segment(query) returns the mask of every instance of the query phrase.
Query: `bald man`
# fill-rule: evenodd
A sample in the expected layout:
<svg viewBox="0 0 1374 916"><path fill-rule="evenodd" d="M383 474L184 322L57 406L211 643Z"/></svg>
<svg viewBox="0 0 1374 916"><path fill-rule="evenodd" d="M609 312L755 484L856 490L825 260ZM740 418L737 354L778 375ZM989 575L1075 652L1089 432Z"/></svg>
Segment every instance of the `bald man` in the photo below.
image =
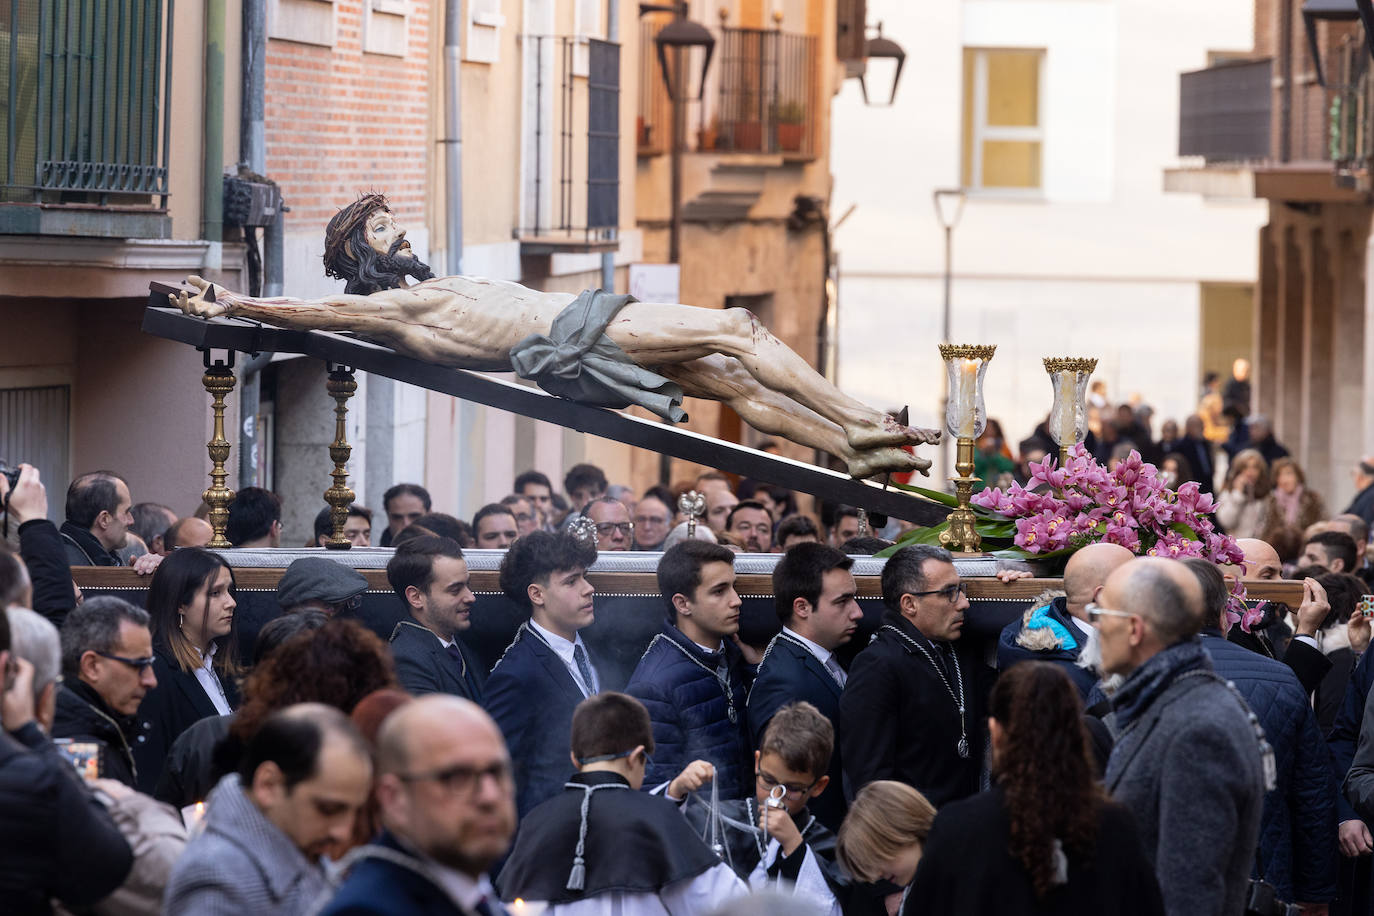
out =
<svg viewBox="0 0 1374 916"><path fill-rule="evenodd" d="M402 706L385 719L378 736L378 778L375 792L385 830L373 845L381 850L358 859L323 912L327 916L397 916L422 912L434 916L496 916L504 913L486 872L506 852L517 824L510 758L497 725L477 704L446 694L429 694Z"/></svg>
<svg viewBox="0 0 1374 916"><path fill-rule="evenodd" d="M1226 636L1229 641L1262 655L1282 661L1290 667L1309 696L1316 690L1332 667L1332 663L1317 645L1316 634L1331 609L1324 588L1314 579L1309 578L1304 581L1304 600L1294 613L1295 627L1290 640L1288 627L1280 618L1284 609L1281 605L1247 633L1239 626L1232 626ZM1221 570L1229 582L1239 575L1248 580L1272 581L1281 579L1281 561L1275 549L1265 541L1250 538L1236 540L1245 555L1244 568L1234 565L1222 566ZM1266 631L1272 629L1279 634L1280 640L1277 645Z"/></svg>
<svg viewBox="0 0 1374 916"><path fill-rule="evenodd" d="M1107 767L1105 784L1110 793L1134 812L1145 848L1153 863L1169 914L1243 914L1258 838L1265 782L1262 735L1243 700L1215 672L1198 636L1203 620L1203 597L1198 581L1185 565L1175 560L1140 557L1113 571L1089 614L1099 632L1104 673L1124 675L1124 681L1112 698L1120 734Z"/></svg>
<svg viewBox="0 0 1374 916"><path fill-rule="evenodd" d="M1005 670L1017 662L1029 660L1049 661L1063 666L1085 700L1100 676L1095 668L1083 662L1083 652L1096 638L1096 632L1089 622L1086 607L1094 600L1112 572L1133 558L1131 551L1116 544L1099 543L1083 547L1070 557L1064 573L1065 595L1054 599L1048 604L1029 608L1022 617L1005 627L999 640L997 656L999 670Z"/></svg>

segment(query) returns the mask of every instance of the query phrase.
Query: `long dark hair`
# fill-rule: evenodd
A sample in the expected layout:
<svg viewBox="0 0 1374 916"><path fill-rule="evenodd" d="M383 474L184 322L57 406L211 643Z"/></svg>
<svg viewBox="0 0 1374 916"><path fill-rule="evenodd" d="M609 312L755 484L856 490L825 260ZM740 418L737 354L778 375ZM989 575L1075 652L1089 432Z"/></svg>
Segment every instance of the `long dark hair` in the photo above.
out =
<svg viewBox="0 0 1374 916"><path fill-rule="evenodd" d="M1078 692L1065 672L1051 662L1020 662L1002 674L991 693L990 712L1004 734L994 761L994 772L1005 795L1010 831L1009 852L1025 867L1037 899L1043 900L1055 884L1054 841L1060 839L1066 855L1089 858L1096 842L1099 813L1106 796L1097 782Z"/></svg>
<svg viewBox="0 0 1374 916"><path fill-rule="evenodd" d="M181 548L174 551L159 565L152 578L147 601L147 609L152 619L152 631L155 642L167 647L182 670L189 674L201 665L201 656L181 628L181 608L190 605L223 568L230 571L230 595L237 596L232 567L219 555L200 548ZM215 655L214 665L222 675L235 676L240 672L237 657L237 631L238 613L234 614L229 633L214 640L218 648ZM208 614L209 599L207 594L202 603L202 614Z"/></svg>

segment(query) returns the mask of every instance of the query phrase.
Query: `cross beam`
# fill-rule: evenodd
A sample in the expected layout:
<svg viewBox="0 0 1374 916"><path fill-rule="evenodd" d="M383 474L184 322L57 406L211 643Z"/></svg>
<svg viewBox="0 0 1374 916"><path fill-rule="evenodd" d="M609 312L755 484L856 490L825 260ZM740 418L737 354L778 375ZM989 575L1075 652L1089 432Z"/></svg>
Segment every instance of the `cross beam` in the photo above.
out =
<svg viewBox="0 0 1374 916"><path fill-rule="evenodd" d="M236 318L199 319L167 306L167 294L180 292L181 288L153 282L142 328L146 333L205 349L218 349L249 353L270 352L306 355L589 434L748 477L830 501L854 505L926 526L939 524L950 511L942 505L898 490L887 490L843 474L668 425L603 408L581 404L482 373L426 363L348 334L282 329Z"/></svg>

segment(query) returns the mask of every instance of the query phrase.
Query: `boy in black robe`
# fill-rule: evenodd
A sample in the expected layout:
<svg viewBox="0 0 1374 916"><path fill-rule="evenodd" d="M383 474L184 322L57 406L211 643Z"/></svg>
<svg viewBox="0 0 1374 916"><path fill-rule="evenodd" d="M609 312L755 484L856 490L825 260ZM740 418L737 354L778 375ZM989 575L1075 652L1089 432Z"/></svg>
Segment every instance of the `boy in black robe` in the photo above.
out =
<svg viewBox="0 0 1374 916"><path fill-rule="evenodd" d="M688 821L754 891L769 888L790 894L818 910L840 916L846 883L835 861L835 836L807 810L807 802L826 789L835 733L829 720L812 704L802 701L783 706L769 721L755 755L755 797L717 802L715 813L699 792L688 799L682 810Z"/></svg>
<svg viewBox="0 0 1374 916"><path fill-rule="evenodd" d="M706 913L749 891L745 884L702 842L668 799L640 792L653 741L649 714L638 700L622 693L602 692L579 703L571 723L572 760L578 769L560 794L536 806L521 822L515 846L497 879L502 900L546 903L545 916L616 912L646 916Z"/></svg>

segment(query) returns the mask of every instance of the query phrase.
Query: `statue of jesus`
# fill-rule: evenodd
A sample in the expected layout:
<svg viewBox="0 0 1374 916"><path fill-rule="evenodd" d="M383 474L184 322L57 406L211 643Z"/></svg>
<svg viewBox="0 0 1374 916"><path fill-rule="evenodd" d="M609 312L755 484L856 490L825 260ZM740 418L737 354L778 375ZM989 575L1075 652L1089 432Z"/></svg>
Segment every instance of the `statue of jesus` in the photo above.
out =
<svg viewBox="0 0 1374 916"><path fill-rule="evenodd" d="M339 211L327 226L324 259L327 274L347 281L344 293L317 299L255 298L233 293L192 275L187 281L196 289L169 297L180 310L199 317L235 316L298 329L354 332L416 359L469 370L515 371L554 394L610 408L638 404L672 421L686 419L680 405L683 394L725 402L755 429L828 452L844 461L852 477L863 478L886 472L927 471L931 463L902 447L940 441L940 431L914 428L841 392L742 308L712 309L680 304L648 303L592 290L578 295L535 291L515 283L463 276L437 278L413 253L384 196L370 193Z"/></svg>

